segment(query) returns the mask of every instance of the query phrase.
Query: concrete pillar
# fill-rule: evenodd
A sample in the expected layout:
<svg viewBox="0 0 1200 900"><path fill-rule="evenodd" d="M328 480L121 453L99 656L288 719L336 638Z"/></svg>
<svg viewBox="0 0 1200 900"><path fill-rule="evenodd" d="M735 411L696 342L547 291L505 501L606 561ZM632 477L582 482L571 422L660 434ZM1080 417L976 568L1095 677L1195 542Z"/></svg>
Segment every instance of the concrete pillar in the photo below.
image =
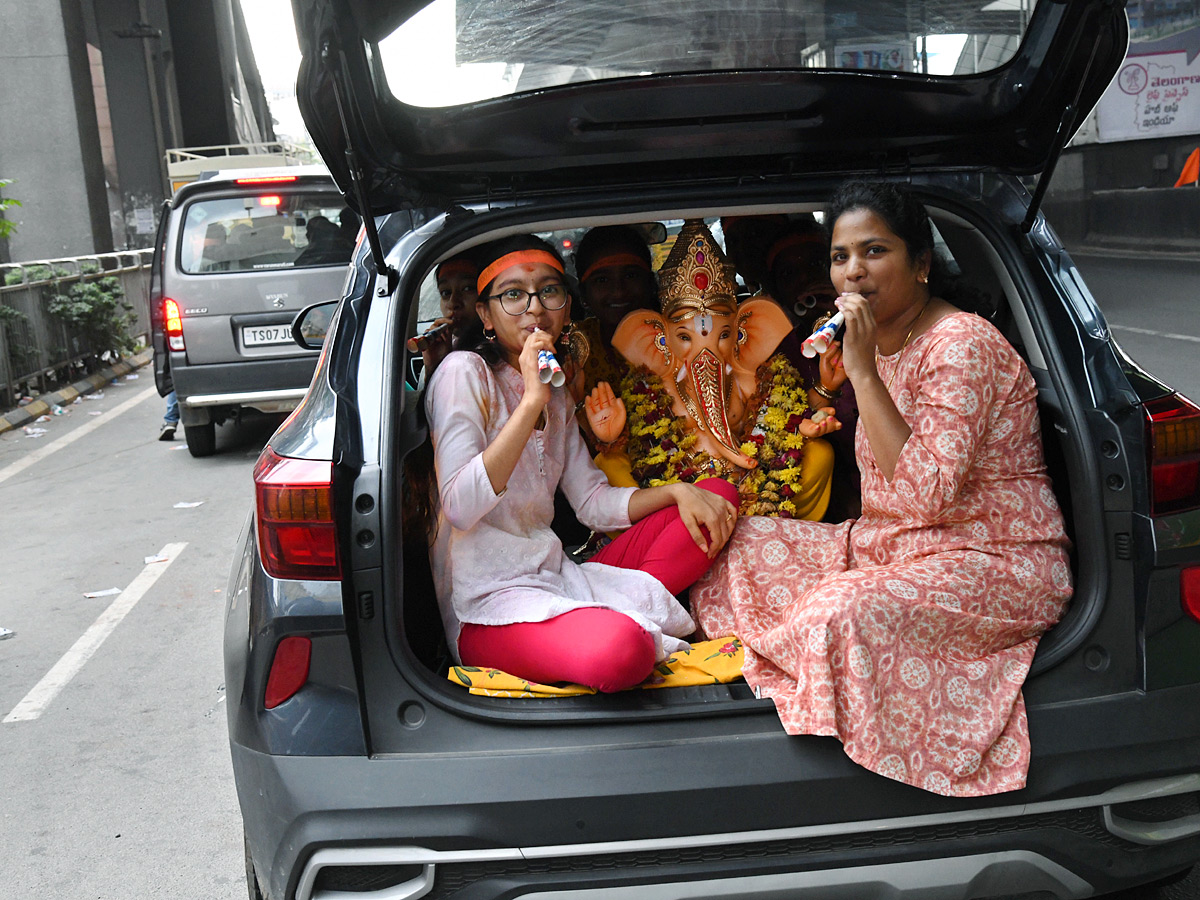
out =
<svg viewBox="0 0 1200 900"><path fill-rule="evenodd" d="M5 189L6 196L21 200L22 207L9 210L8 218L18 223L18 231L9 239L8 253L14 261L95 253L98 236L93 231L93 212L89 205L88 171L95 172L99 159L84 161L85 154L99 154L93 107L90 139L80 125L68 38L61 5L40 0L3 0L0 4L0 86L0 176L17 182Z"/></svg>

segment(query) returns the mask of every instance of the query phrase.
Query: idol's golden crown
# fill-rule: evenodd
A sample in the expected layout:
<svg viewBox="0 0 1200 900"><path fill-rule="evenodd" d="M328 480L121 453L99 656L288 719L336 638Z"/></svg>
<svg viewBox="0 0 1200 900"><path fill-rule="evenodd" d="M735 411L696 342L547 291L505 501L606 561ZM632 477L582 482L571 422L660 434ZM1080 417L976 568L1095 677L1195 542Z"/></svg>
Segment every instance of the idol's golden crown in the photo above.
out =
<svg viewBox="0 0 1200 900"><path fill-rule="evenodd" d="M700 315L732 317L737 311L735 268L726 258L701 219L692 219L685 222L666 261L659 272L661 313L670 322L675 323Z"/></svg>

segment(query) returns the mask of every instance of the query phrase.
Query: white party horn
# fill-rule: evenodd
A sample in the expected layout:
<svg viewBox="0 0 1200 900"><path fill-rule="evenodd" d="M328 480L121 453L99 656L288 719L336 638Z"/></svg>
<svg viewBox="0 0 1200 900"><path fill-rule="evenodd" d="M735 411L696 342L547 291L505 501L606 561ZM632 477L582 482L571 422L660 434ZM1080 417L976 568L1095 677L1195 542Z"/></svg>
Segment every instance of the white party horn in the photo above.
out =
<svg viewBox="0 0 1200 900"><path fill-rule="evenodd" d="M565 375L555 355L547 350L540 350L538 356L539 378L542 383L549 383L554 387L561 387L565 382Z"/></svg>
<svg viewBox="0 0 1200 900"><path fill-rule="evenodd" d="M811 358L828 351L836 336L838 330L844 323L844 314L839 310L825 323L811 335L802 342L802 354L806 357Z"/></svg>

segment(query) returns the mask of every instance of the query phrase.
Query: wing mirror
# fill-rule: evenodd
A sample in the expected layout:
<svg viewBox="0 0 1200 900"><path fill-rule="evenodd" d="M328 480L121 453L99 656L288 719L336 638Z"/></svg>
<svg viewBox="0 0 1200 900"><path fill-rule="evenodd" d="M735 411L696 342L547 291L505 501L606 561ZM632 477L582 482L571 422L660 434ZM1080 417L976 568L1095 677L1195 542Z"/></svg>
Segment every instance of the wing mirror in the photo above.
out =
<svg viewBox="0 0 1200 900"><path fill-rule="evenodd" d="M310 305L299 312L292 322L291 333L294 341L302 348L312 350L320 350L326 337L333 314L339 301L331 300Z"/></svg>

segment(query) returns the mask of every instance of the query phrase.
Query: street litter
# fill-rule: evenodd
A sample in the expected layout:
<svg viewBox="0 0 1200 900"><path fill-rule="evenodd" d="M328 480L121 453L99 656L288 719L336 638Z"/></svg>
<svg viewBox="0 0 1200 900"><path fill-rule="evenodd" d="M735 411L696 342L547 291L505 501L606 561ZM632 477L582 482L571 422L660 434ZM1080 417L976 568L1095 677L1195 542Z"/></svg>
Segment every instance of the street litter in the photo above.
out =
<svg viewBox="0 0 1200 900"><path fill-rule="evenodd" d="M170 557L160 554L159 555L147 556L144 559L144 563L148 565L149 564L164 562L168 562Z"/></svg>
<svg viewBox="0 0 1200 900"><path fill-rule="evenodd" d="M13 630L2 627L0 627L0 640L4 640L13 637L15 633Z"/></svg>
<svg viewBox="0 0 1200 900"><path fill-rule="evenodd" d="M89 599L116 595L121 593L121 588L113 587L101 591L89 592L85 593L84 597Z"/></svg>
<svg viewBox="0 0 1200 900"><path fill-rule="evenodd" d="M140 375L136 374L128 374L124 377L126 381L138 380Z"/></svg>
<svg viewBox="0 0 1200 900"><path fill-rule="evenodd" d="M33 402L34 397L28 396L22 396L18 401L18 406L23 407Z"/></svg>
<svg viewBox="0 0 1200 900"><path fill-rule="evenodd" d="M41 423L42 422L48 422L51 420L51 416L49 414L45 414L35 419L35 422Z"/></svg>
<svg viewBox="0 0 1200 900"><path fill-rule="evenodd" d="M52 415L57 416L64 415L67 411L62 406L56 405L51 406Z"/></svg>
<svg viewBox="0 0 1200 900"><path fill-rule="evenodd" d="M197 507L203 504L204 501L196 501L194 502L179 502L174 504L174 508L180 509L193 508Z"/></svg>
<svg viewBox="0 0 1200 900"><path fill-rule="evenodd" d="M100 410L93 411L89 411L89 416L99 416L105 414Z"/></svg>
<svg viewBox="0 0 1200 900"><path fill-rule="evenodd" d="M94 393L83 396L83 400L90 401L104 399L104 391L99 391Z"/></svg>
<svg viewBox="0 0 1200 900"><path fill-rule="evenodd" d="M78 405L83 401L84 397L82 396L76 396L71 405Z"/></svg>
<svg viewBox="0 0 1200 900"><path fill-rule="evenodd" d="M22 429L27 436L35 438L39 438L48 432L43 428L35 428L30 426L26 426Z"/></svg>

